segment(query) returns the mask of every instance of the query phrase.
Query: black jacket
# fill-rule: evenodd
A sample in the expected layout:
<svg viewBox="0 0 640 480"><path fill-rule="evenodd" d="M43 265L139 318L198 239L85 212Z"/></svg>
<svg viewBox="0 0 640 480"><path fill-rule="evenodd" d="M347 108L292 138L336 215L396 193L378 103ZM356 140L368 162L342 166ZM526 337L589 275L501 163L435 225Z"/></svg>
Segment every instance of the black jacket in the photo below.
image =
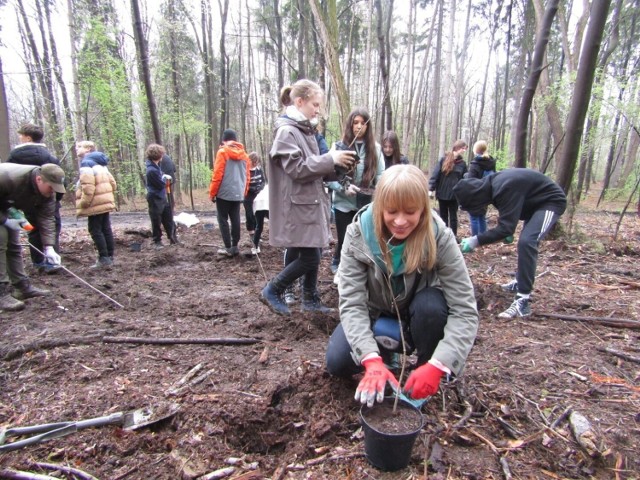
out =
<svg viewBox="0 0 640 480"><path fill-rule="evenodd" d="M445 157L441 157L436 168L429 181L429 190L436 192L436 198L442 200L454 200L453 188L463 177L467 170L467 166L462 158L456 158L452 171L445 175L442 171L442 167L444 162Z"/></svg>
<svg viewBox="0 0 640 480"><path fill-rule="evenodd" d="M462 209L467 211L472 215L478 215L491 203L498 209L499 218L497 226L477 236L480 246L502 240L515 232L519 220L528 221L537 210L549 210L559 215L564 213L567 202L565 193L553 180L536 170L521 168L511 168L480 179L474 178L464 178L454 187L453 191Z"/></svg>
<svg viewBox="0 0 640 480"><path fill-rule="evenodd" d="M473 178L482 178L489 173L496 173L496 160L491 156L484 156L476 155L470 164L468 173L466 177Z"/></svg>
<svg viewBox="0 0 640 480"><path fill-rule="evenodd" d="M44 144L28 143L24 143L16 146L10 153L7 160L8 163L14 163L24 165L41 166L50 163L60 165L59 160L48 151Z"/></svg>

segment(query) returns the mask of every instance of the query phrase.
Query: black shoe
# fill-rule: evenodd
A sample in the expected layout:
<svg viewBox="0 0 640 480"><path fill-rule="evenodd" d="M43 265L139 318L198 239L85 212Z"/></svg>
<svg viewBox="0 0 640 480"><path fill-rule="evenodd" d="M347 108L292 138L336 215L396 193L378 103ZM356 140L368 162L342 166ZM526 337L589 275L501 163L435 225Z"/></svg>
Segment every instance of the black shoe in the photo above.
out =
<svg viewBox="0 0 640 480"><path fill-rule="evenodd" d="M302 308L303 311L321 313L326 314L331 313L335 310L328 307L323 304L317 291L311 294L303 293Z"/></svg>
<svg viewBox="0 0 640 480"><path fill-rule="evenodd" d="M261 292L260 297L260 301L264 304L268 306L274 313L284 316L290 316L291 312L284 301L281 294L277 293L275 289L271 286L271 282L265 286Z"/></svg>
<svg viewBox="0 0 640 480"><path fill-rule="evenodd" d="M32 298L46 296L51 292L45 289L40 289L30 284L29 280L23 280L14 286L15 288L13 293L13 297L18 300L23 300Z"/></svg>

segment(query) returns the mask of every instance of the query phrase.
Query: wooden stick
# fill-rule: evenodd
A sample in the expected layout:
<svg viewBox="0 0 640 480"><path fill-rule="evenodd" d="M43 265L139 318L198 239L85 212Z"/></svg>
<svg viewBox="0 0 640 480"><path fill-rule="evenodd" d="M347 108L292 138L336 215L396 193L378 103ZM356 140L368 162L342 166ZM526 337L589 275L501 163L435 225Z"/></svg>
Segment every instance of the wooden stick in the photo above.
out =
<svg viewBox="0 0 640 480"><path fill-rule="evenodd" d="M60 480L56 477L28 472L14 470L12 469L5 469L0 471L0 478L4 479L21 480Z"/></svg>
<svg viewBox="0 0 640 480"><path fill-rule="evenodd" d="M618 318L598 317L575 316L540 312L536 312L535 315L545 317L553 318L570 321L580 321L598 323L608 326L621 328L640 329L640 322L632 320Z"/></svg>
<svg viewBox="0 0 640 480"><path fill-rule="evenodd" d="M85 480L98 480L97 478L81 470L67 466L62 465L58 464L54 464L41 462L33 462L33 465L46 470L60 471L68 475L72 475L80 479Z"/></svg>
<svg viewBox="0 0 640 480"><path fill-rule="evenodd" d="M123 343L146 344L172 345L183 344L195 344L218 345L248 345L262 342L260 339L252 338L229 338L217 337L201 338L197 337L193 338L154 338L150 337L146 338L140 337L112 337L106 336L101 339L105 343Z"/></svg>
<svg viewBox="0 0 640 480"><path fill-rule="evenodd" d="M596 349L599 351L607 353L623 359L629 361L640 364L640 358L638 357L632 356L616 350L609 348L597 347Z"/></svg>

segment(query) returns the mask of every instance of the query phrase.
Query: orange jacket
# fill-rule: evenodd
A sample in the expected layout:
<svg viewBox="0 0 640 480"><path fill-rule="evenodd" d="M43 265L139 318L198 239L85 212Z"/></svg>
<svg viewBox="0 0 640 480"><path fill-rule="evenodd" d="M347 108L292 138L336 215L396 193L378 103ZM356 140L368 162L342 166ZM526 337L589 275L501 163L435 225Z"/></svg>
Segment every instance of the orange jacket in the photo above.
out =
<svg viewBox="0 0 640 480"><path fill-rule="evenodd" d="M209 192L210 199L217 197L230 201L242 201L248 192L250 179L250 161L244 147L240 142L230 141L221 145L216 155Z"/></svg>

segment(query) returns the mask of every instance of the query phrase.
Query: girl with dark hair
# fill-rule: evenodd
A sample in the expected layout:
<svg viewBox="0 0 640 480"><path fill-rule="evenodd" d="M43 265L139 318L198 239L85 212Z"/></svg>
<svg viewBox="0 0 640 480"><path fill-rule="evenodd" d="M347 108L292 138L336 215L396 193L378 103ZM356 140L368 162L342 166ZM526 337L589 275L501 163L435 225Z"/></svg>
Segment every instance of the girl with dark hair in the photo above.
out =
<svg viewBox="0 0 640 480"><path fill-rule="evenodd" d="M401 153L398 135L393 131L389 130L384 133L382 140L382 151L384 156L385 170L394 165L403 164L409 164L409 161L407 157Z"/></svg>
<svg viewBox="0 0 640 480"><path fill-rule="evenodd" d="M334 147L338 150L353 150L357 152L358 163L349 182L331 182L328 187L334 191L333 198L337 236L337 242L331 268L333 273L337 272L340 261L341 248L347 227L351 222L356 213L362 205L358 205L357 196L359 192L365 193L374 188L385 167L380 145L375 142L373 129L370 123L371 117L366 109L358 107L350 113L345 124L342 141L336 143Z"/></svg>
<svg viewBox="0 0 640 480"><path fill-rule="evenodd" d="M449 227L457 238L458 217L457 216L458 204L453 192L453 188L463 177L467 171L467 166L462 156L468 148L466 142L462 140L457 140L453 145L451 151L446 152L444 156L440 159L429 181L429 195L433 197L435 191L435 196L438 200L439 204L439 212L440 216L448 227Z"/></svg>

